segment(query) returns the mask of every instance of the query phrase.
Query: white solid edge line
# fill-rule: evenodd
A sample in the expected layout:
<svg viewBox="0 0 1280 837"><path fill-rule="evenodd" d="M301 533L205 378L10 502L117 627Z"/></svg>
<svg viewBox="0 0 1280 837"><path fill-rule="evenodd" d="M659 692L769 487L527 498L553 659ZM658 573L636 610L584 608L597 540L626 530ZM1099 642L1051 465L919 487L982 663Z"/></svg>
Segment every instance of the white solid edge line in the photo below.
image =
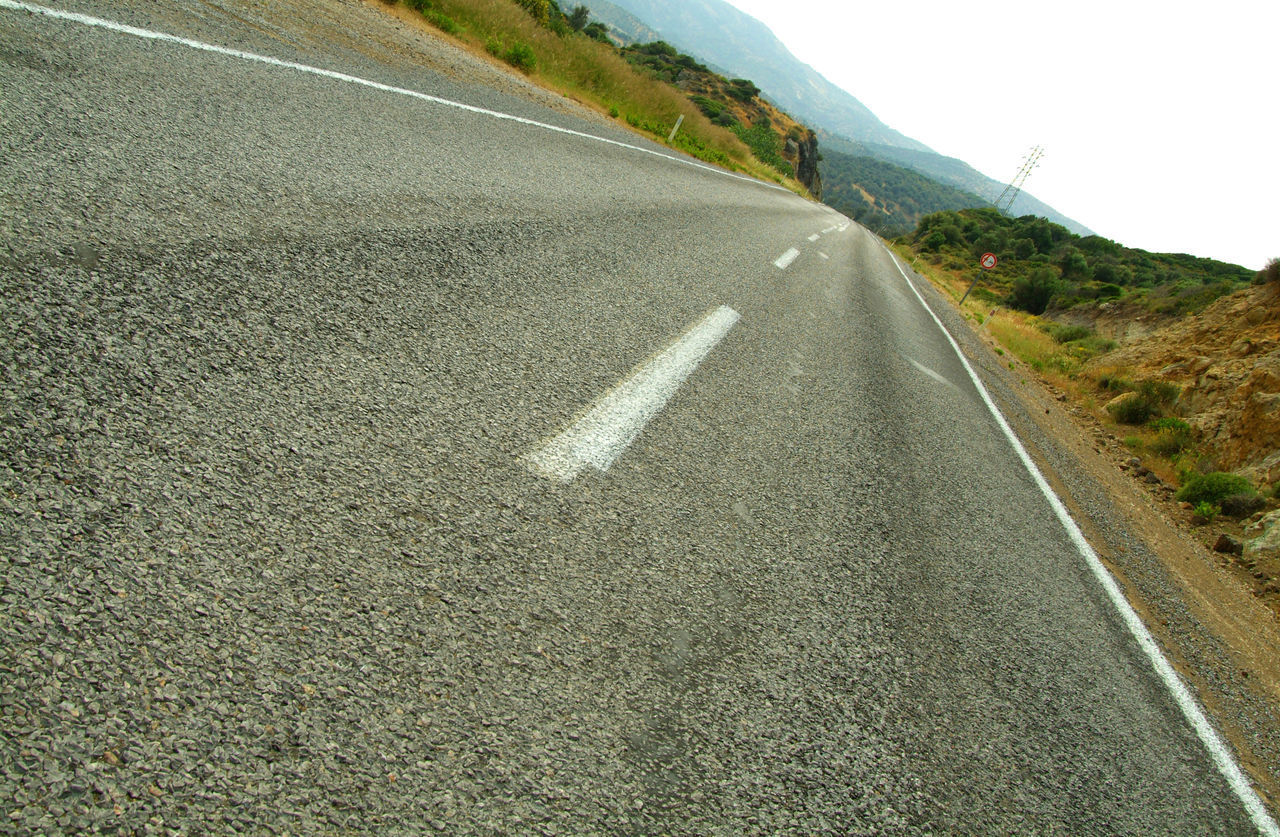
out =
<svg viewBox="0 0 1280 837"><path fill-rule="evenodd" d="M1208 752L1215 765L1243 804L1260 833L1269 837L1280 837L1280 828L1227 747L1185 684L1160 650L1155 640L1089 543L1063 503L1050 486L1012 429L952 336L909 278L894 254L881 243L906 283L948 341L983 401L1026 469L1049 503L1058 519L1134 638L1139 644Z"/></svg>
<svg viewBox="0 0 1280 837"><path fill-rule="evenodd" d="M777 268L781 269L785 269L791 265L799 255L799 251L795 248L790 248L780 256L774 263Z"/></svg>
<svg viewBox="0 0 1280 837"><path fill-rule="evenodd" d="M604 473L638 435L651 418L661 410L683 383L740 318L737 312L726 306L720 306L688 329L667 348L641 365L626 379L602 396L578 419L561 432L525 457L530 467L544 476L564 482L572 481L588 464Z"/></svg>
<svg viewBox="0 0 1280 837"><path fill-rule="evenodd" d="M790 192L783 187L684 158L643 147L514 115L475 106L338 72L240 50L215 45L183 37L137 27L87 15L14 0L0 0L0 9L29 12L145 39L177 44L194 49L297 71L347 83L363 86L477 114L518 123L644 153L670 161L782 192Z"/></svg>

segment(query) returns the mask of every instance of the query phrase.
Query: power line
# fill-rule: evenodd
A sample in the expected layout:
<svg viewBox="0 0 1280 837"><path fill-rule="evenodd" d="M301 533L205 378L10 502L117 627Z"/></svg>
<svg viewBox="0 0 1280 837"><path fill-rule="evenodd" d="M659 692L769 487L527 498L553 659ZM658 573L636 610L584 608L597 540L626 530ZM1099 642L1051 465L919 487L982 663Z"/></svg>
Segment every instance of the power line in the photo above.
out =
<svg viewBox="0 0 1280 837"><path fill-rule="evenodd" d="M1020 169L995 202L995 206L1001 214L1008 215L1010 210L1022 187L1031 172L1037 165L1044 152L1043 146L1034 146L1024 159Z"/></svg>

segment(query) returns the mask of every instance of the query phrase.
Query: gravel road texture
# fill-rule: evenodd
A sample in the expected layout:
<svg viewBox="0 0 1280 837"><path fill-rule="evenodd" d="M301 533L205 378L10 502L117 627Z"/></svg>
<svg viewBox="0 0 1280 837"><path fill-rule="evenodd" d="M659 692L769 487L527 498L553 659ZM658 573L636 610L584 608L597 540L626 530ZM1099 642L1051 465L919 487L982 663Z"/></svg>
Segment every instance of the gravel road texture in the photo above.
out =
<svg viewBox="0 0 1280 837"><path fill-rule="evenodd" d="M0 197L4 206L0 383L0 531L3 664L0 682L0 829L15 833L409 833L1254 833L1250 822L1091 579L878 241L817 204L665 160L289 72L5 11L0 19ZM631 136L357 2L68 3L65 7L638 142ZM743 318L616 465L562 485L533 474L520 458L705 312L730 304ZM1014 415L1106 541L1142 557L1144 546L1054 442ZM1273 767L1274 744L1246 685L1223 676L1230 725ZM1219 656L1190 609L1169 624L1213 678ZM1005 370L993 369L997 397L1012 404ZM772 262L792 245L801 255L785 272ZM1152 569L1152 596L1178 596Z"/></svg>

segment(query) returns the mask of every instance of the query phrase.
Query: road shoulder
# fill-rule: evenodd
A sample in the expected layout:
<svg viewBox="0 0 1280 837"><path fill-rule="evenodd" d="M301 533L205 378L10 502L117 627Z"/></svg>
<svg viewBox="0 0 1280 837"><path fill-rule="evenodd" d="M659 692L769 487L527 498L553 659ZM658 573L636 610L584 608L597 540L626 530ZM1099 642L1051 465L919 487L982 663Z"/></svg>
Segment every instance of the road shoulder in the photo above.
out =
<svg viewBox="0 0 1280 837"><path fill-rule="evenodd" d="M1132 454L1087 412L1071 406L1060 391L1030 368L997 353L994 338L959 315L950 298L917 274L914 278L981 375L1016 432L1160 644L1166 656L1193 689L1215 723L1237 751L1239 761L1273 811L1280 796L1280 627L1273 613L1177 520L1177 504L1169 487L1138 480L1122 467Z"/></svg>

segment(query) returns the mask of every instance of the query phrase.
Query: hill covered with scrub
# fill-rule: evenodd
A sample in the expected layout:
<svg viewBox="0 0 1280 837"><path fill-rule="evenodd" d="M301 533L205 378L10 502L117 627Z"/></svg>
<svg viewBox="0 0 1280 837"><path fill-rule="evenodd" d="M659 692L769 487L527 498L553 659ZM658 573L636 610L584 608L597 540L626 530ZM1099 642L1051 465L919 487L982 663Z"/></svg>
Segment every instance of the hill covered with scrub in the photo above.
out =
<svg viewBox="0 0 1280 837"><path fill-rule="evenodd" d="M1197 312L1220 297L1248 286L1255 273L1238 265L1182 254L1154 253L1127 247L1098 235L1080 236L1060 225L1036 216L1006 217L992 207L937 212L923 217L914 231L900 240L926 261L952 271L973 271L980 278L975 294L1033 314L1074 309L1079 316L1091 310L1101 314L1118 303L1135 310L1176 315ZM977 271L977 259L987 251L996 255L999 263L992 271Z"/></svg>
<svg viewBox="0 0 1280 837"><path fill-rule="evenodd" d="M938 211L990 206L990 202L976 195L942 183L911 169L866 155L845 153L824 146L822 170L825 187L824 202L884 237L894 237L908 233L917 227L925 216Z"/></svg>

